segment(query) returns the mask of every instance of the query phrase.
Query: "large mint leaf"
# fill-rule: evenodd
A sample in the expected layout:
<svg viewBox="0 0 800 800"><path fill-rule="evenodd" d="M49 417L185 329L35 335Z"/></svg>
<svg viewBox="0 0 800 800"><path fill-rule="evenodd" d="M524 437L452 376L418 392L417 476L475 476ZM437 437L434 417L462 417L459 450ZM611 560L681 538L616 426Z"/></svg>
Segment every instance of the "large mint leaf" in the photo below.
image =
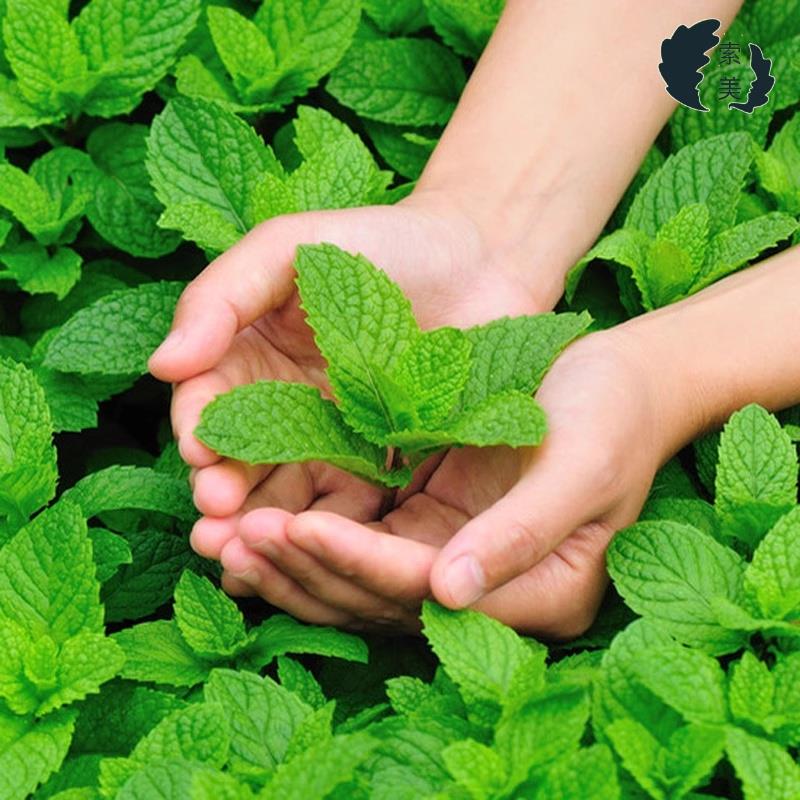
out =
<svg viewBox="0 0 800 800"><path fill-rule="evenodd" d="M415 126L446 123L451 115L465 82L463 68L455 56L433 40L399 39L357 42L347 53L328 81L327 89L340 102L365 118L394 124Z"/></svg>
<svg viewBox="0 0 800 800"><path fill-rule="evenodd" d="M439 36L451 47L459 53L470 58L477 59L483 50L499 18L506 0L442 0L423 0L431 23Z"/></svg>
<svg viewBox="0 0 800 800"><path fill-rule="evenodd" d="M282 174L271 151L250 126L231 112L214 102L176 98L170 102L162 113L153 122L148 140L147 168L157 197L167 208L188 202L204 204L243 235L255 224L247 212L251 190L266 173ZM202 231L184 229L186 238L204 237Z"/></svg>
<svg viewBox="0 0 800 800"><path fill-rule="evenodd" d="M423 0L363 0L362 4L365 12L382 32L392 35L406 35L415 32L427 24L427 16Z"/></svg>
<svg viewBox="0 0 800 800"><path fill-rule="evenodd" d="M15 246L5 248L0 254L0 262L6 267L6 271L0 273L0 277L10 277L28 294L54 294L56 299L62 299L67 295L81 277L82 257L70 247L58 247L51 255L45 247L34 241L24 241Z"/></svg>
<svg viewBox="0 0 800 800"><path fill-rule="evenodd" d="M81 12L72 25L91 69L99 74L100 80L85 102L85 110L92 115L108 117L129 112L138 105L143 94L154 87L167 73L185 39L195 25L200 11L200 0L92 0Z"/></svg>
<svg viewBox="0 0 800 800"><path fill-rule="evenodd" d="M52 113L65 116L76 111L82 97L91 86L86 57L81 51L77 37L67 22L65 6L59 9L54 4L35 0L8 0L3 27L5 54L18 80L17 87L22 96L36 108L47 114Z"/></svg>
<svg viewBox="0 0 800 800"><path fill-rule="evenodd" d="M549 314L501 319L465 330L466 337L473 345L471 370L461 398L462 405L467 408L476 406L492 395L512 390L532 394L539 386L548 368L567 345L587 330L592 320L586 312L579 314Z"/></svg>
<svg viewBox="0 0 800 800"><path fill-rule="evenodd" d="M246 645L247 639L243 616L234 602L222 592L216 589L210 581L187 570L181 578L175 590L175 621L186 643L199 655L209 657L221 657L235 655Z"/></svg>
<svg viewBox="0 0 800 800"><path fill-rule="evenodd" d="M800 795L800 768L786 751L778 745L767 740L752 735L738 728L729 728L726 733L726 750L736 772L742 783L747 800L792 800Z"/></svg>
<svg viewBox="0 0 800 800"><path fill-rule="evenodd" d="M335 403L321 397L318 389L306 385L269 381L241 386L211 402L203 411L200 424L196 430L197 437L218 453L250 463L283 463L316 460L323 460L356 473L368 479L378 481L389 479L383 468L385 457L383 451L347 427Z"/></svg>
<svg viewBox="0 0 800 800"><path fill-rule="evenodd" d="M178 298L185 286L180 282L159 282L123 290L107 295L74 315L59 331L50 343L44 361L44 366L61 371L87 374L124 375L144 373L150 356L168 333Z"/></svg>
<svg viewBox="0 0 800 800"><path fill-rule="evenodd" d="M793 510L783 516L767 534L756 549L752 560L745 572L745 585L765 617L773 619L796 618L800 610L800 507L796 506Z"/></svg>
<svg viewBox="0 0 800 800"><path fill-rule="evenodd" d="M68 750L75 723L75 714L71 711L63 711L50 715L43 720L36 722L0 711L0 796L7 798L26 798L54 772L60 767Z"/></svg>
<svg viewBox="0 0 800 800"><path fill-rule="evenodd" d="M731 226L734 222L738 200L746 176L755 155L751 138L745 132L718 135L686 147L668 158L664 165L649 178L634 200L625 220L625 227L635 228L652 237L687 204L704 203L709 209L709 231L712 236Z"/></svg>
<svg viewBox="0 0 800 800"><path fill-rule="evenodd" d="M760 406L750 405L732 415L723 431L720 443L715 485L716 493L716 508L722 517L726 532L753 548L782 514L795 505L797 497L798 466L796 449L788 436L775 418Z"/></svg>
<svg viewBox="0 0 800 800"><path fill-rule="evenodd" d="M381 376L390 374L397 366L402 353L420 334L409 303L398 287L380 270L371 265L364 257L348 254L332 245L299 246L296 260L297 280L303 308L307 314L308 323L315 331L317 345L328 363L328 375L345 419L349 425L369 438L380 442L393 428L386 400L380 388Z"/></svg>
<svg viewBox="0 0 800 800"><path fill-rule="evenodd" d="M112 123L96 128L88 138L86 146L92 160L92 166L80 174L91 191L92 197L87 214L92 225L101 236L117 248L136 256L155 258L173 251L180 240L177 235L158 227L157 222L163 208L154 195L145 166L147 130L146 126Z"/></svg>
<svg viewBox="0 0 800 800"><path fill-rule="evenodd" d="M54 497L56 486L56 452L52 442L52 422L45 395L32 373L24 366L5 359L0 361L0 512L22 522Z"/></svg>
<svg viewBox="0 0 800 800"><path fill-rule="evenodd" d="M46 633L58 644L80 633L103 633L103 612L99 597L100 586L96 578L91 543L84 518L77 505L62 501L42 513L15 535L13 539L0 550L0 613L21 625L33 639Z"/></svg>
<svg viewBox="0 0 800 800"><path fill-rule="evenodd" d="M608 549L608 567L616 587L633 610L662 626L680 641L714 654L731 652L743 645L744 637L740 632L726 630L719 625L710 601L717 596L735 602L741 592L744 564L735 552L714 540L711 536L688 526L666 520L639 523L618 533Z"/></svg>
<svg viewBox="0 0 800 800"><path fill-rule="evenodd" d="M230 724L232 732L230 766L234 773L262 782L272 770L283 761L293 733L311 711L301 700L268 677L262 678L250 672L237 672L229 670L214 670L204 688L204 695L207 701L217 703L223 707Z"/></svg>
<svg viewBox="0 0 800 800"><path fill-rule="evenodd" d="M595 745L588 748L584 748L556 762L548 771L544 779L540 784L535 795L535 800L577 800L584 797L591 797L595 800L618 800L620 793L617 771L610 750L602 745Z"/></svg>

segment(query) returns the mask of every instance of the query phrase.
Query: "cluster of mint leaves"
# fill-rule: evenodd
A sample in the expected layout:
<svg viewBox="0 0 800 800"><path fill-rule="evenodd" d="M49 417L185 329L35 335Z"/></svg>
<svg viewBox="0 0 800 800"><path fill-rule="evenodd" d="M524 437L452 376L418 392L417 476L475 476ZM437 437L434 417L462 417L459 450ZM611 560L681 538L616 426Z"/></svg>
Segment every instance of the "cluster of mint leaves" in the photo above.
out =
<svg viewBox="0 0 800 800"><path fill-rule="evenodd" d="M800 583L797 453L800 409L774 416L749 406L660 471L638 523L617 535L608 552L613 588L594 627L573 642L543 645L475 612L453 613L429 602L422 611L424 641L360 636L301 623L256 601L238 603L220 591L218 567L192 552L187 535L199 515L168 424L168 393L143 377L148 358L169 330L177 297L206 263L263 221L287 213L396 202L413 188L503 7L503 0L0 0L0 618L0 797L12 800L200 800L270 798L377 800L545 800L707 798L794 800L800 795ZM505 427L455 425L499 393L539 420L531 395L558 349L584 330L590 311L598 328L677 300L797 238L800 203L800 18L795 0L749 0L726 36L727 43L756 41L772 61L776 84L768 104L749 115L729 112L716 91L721 78L745 74L747 65L722 65L714 52L702 88L706 115L679 109L652 147L594 251L572 272L569 313L500 321L469 331L418 331L399 293L363 260L325 247L301 249L300 291L329 367L334 404L309 387L250 388L256 421L266 392L296 392L318 414L311 435L343 433L334 443L374 480L405 480L385 457L390 444L414 461L431 448L510 432ZM363 341L340 321L357 319L373 331L375 317L341 314L340 301L360 297L372 280L381 283L398 324L364 363ZM309 439L280 438L272 416L247 443L272 458L281 442L307 458ZM217 433L242 446L241 435L222 416ZM354 279L346 297L336 280L346 273Z"/></svg>
<svg viewBox="0 0 800 800"><path fill-rule="evenodd" d="M547 431L544 412L531 396L560 350L590 325L586 314L551 314L506 318L464 330L446 327L421 332L402 290L363 256L350 254L331 244L300 245L294 262L301 305L327 365L327 379L338 403L322 397L319 389L302 384L268 380L238 387L212 401L203 411L196 437L221 455L254 464L322 460L389 487L409 484L414 469L431 453L450 446L539 445Z"/></svg>

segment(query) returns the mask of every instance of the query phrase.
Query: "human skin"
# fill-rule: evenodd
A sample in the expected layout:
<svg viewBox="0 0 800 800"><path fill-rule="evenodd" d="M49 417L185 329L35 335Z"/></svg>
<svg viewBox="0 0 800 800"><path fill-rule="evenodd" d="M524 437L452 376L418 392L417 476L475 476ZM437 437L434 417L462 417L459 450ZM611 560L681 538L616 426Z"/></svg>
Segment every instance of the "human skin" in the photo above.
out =
<svg viewBox="0 0 800 800"><path fill-rule="evenodd" d="M204 515L191 537L197 551L223 560L226 588L237 593L255 590L304 619L354 625L386 620L411 626L422 590L457 608L476 601L475 576L487 592L540 562L549 571L547 603L538 608L514 585L483 600L487 610L522 629L565 635L585 625L603 589L602 551L612 531L640 509L655 467L651 456L629 480L637 485L623 513L586 534L576 523L594 473L608 473L603 444L570 436L575 423L558 425L558 408L551 409L551 434L538 451L455 451L425 466L389 516L381 516L386 496L380 491L323 464L252 467L217 457L192 436L203 407L220 392L263 378L303 381L325 387L324 366L298 308L291 264L297 243L329 241L373 259L402 286L423 328L446 325L467 326L503 316L549 311L562 293L565 273L594 241L673 106L657 72L660 41L679 25L713 15L728 23L741 3L723 0L646 5L634 0L552 2L511 1L413 195L396 206L291 215L266 221L208 267L188 288L179 303L171 335L150 362L153 375L176 384L171 418L181 453L192 468L196 504ZM328 586L314 591L304 574L317 568L309 562L293 563L286 555L288 533L309 520L306 511L324 511L327 526L354 550L364 545L363 522L405 530L404 517L415 523L391 545L421 539L434 548L411 570L400 564L372 591L327 571ZM629 385L634 417L651 418L648 400L635 384L636 371L623 354L582 343L562 364L579 363L581 368L556 367L574 412L589 416L604 383L610 406L619 392L611 384ZM560 602L568 577L552 549L566 537L568 550L591 554L592 578L581 600L588 613ZM570 493L561 481L528 480L548 454L569 451L585 480ZM535 546L523 538L517 521L533 503L544 504L558 525L537 532ZM478 540L478 569L458 557ZM490 512L507 527L489 530L477 522ZM587 371L595 374L596 385L589 395L578 379ZM254 511L265 514L262 540L254 532ZM327 559L292 545L296 558ZM547 408L547 383L539 396Z"/></svg>

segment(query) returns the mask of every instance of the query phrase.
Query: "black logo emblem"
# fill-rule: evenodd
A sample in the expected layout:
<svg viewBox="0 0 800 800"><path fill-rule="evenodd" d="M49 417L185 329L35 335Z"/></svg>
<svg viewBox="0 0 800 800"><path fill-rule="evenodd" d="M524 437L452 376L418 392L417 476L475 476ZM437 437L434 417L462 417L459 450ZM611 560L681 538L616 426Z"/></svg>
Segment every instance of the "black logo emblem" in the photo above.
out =
<svg viewBox="0 0 800 800"><path fill-rule="evenodd" d="M716 19L705 19L688 27L684 25L679 26L671 37L662 41L659 71L666 84L666 91L683 106L706 113L709 109L701 102L699 89L705 77L702 70L712 61L707 53L721 41L717 33L721 23ZM769 95L775 83L775 78L771 73L772 61L765 57L760 47L754 43L749 43L750 67L754 76L744 102L730 102L727 109L751 113L768 102ZM727 97L738 98L741 93L738 77L728 75L720 79L721 100ZM726 42L720 50L720 64L724 66L739 62L738 56L739 44Z"/></svg>

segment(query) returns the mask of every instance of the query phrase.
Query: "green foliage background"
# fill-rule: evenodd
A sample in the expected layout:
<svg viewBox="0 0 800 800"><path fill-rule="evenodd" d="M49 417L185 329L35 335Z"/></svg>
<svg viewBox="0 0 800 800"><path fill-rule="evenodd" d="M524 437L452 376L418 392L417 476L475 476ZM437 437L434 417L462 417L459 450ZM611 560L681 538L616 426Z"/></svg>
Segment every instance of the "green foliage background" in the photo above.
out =
<svg viewBox="0 0 800 800"><path fill-rule="evenodd" d="M596 625L577 641L547 647L473 612L451 613L429 603L422 614L426 641L370 639L303 625L258 603L234 603L215 586L216 569L189 550L187 534L196 516L184 466L169 438L167 389L144 376L148 356L166 333L180 289L214 257L263 220L288 212L394 202L411 190L501 10L502 0L214 0L0 0L0 280L0 797L72 800L170 798L465 798L733 798L791 800L800 797L800 515L797 504L798 410L775 417L753 405L737 413L723 430L696 443L660 473L639 523L616 536L607 559L614 585ZM756 0L747 3L727 41L757 42L772 61L776 85L769 105L750 115L728 111L715 92L728 72L748 82L746 66L710 64L703 89L708 115L679 109L662 132L595 249L571 272L566 304L591 313L600 328L679 299L797 238L800 196L800 1Z"/></svg>

